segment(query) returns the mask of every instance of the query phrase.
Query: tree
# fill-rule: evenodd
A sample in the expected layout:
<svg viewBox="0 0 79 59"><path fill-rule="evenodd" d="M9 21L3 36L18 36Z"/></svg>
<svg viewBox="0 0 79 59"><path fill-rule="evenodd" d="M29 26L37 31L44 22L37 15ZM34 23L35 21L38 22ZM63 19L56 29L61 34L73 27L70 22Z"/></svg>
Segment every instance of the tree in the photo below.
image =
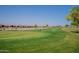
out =
<svg viewBox="0 0 79 59"><path fill-rule="evenodd" d="M47 27L50 25L46 24L46 28Z"/></svg>
<svg viewBox="0 0 79 59"><path fill-rule="evenodd" d="M65 27L68 27L70 25L66 24Z"/></svg>
<svg viewBox="0 0 79 59"><path fill-rule="evenodd" d="M79 7L75 7L71 9L69 15L68 13L67 20L70 21L71 21L71 25L77 26L78 29L79 23Z"/></svg>
<svg viewBox="0 0 79 59"><path fill-rule="evenodd" d="M5 25L2 25L2 27L5 27Z"/></svg>
<svg viewBox="0 0 79 59"><path fill-rule="evenodd" d="M37 25L36 23L34 26L35 28L39 26Z"/></svg>
<svg viewBox="0 0 79 59"><path fill-rule="evenodd" d="M10 25L10 27L14 27L14 25Z"/></svg>

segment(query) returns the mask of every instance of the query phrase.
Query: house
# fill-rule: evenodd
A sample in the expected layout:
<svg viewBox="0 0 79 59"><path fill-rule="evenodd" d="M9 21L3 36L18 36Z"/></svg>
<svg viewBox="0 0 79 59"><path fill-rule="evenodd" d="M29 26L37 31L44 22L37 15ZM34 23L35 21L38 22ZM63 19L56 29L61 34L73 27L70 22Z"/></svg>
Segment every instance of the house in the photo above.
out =
<svg viewBox="0 0 79 59"><path fill-rule="evenodd" d="M38 26L35 24L34 26L30 26L22 25L0 25L0 31L7 30L37 30L35 29L39 30L46 29L48 28L48 25L44 26L46 25L42 26Z"/></svg>

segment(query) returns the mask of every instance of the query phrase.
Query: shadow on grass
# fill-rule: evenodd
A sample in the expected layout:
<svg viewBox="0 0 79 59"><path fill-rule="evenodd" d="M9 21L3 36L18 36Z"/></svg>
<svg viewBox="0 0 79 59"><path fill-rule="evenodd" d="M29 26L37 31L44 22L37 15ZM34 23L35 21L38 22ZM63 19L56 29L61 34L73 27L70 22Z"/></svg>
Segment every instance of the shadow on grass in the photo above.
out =
<svg viewBox="0 0 79 59"><path fill-rule="evenodd" d="M79 31L70 31L74 33L79 33Z"/></svg>

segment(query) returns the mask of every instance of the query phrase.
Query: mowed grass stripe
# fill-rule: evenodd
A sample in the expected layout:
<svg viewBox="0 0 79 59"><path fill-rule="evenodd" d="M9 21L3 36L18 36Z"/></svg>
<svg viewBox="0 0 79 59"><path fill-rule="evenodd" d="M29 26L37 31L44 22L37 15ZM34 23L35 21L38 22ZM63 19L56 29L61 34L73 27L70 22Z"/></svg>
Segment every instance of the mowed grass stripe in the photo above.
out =
<svg viewBox="0 0 79 59"><path fill-rule="evenodd" d="M19 32L17 31L17 32L16 31L13 31L13 32L12 31L4 31L3 34L0 35L0 39L12 39L15 38L16 39L16 38L34 38L34 37L42 37L42 36L45 36L48 35L48 33L43 33L43 32L34 32L33 30L32 32L25 31L23 32L21 31ZM7 33L6 32L7 32ZM9 33L8 32L9 32ZM6 33L6 34L5 33Z"/></svg>

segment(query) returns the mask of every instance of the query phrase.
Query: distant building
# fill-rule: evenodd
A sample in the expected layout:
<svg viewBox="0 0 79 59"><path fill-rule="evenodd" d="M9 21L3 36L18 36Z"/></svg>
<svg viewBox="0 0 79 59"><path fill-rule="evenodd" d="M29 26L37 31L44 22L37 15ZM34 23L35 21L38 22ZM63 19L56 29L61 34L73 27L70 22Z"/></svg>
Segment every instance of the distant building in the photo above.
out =
<svg viewBox="0 0 79 59"><path fill-rule="evenodd" d="M30 26L22 25L0 25L0 30L33 30L38 29L39 30L43 29L47 29L48 25L44 26L39 26L35 24L34 26Z"/></svg>

